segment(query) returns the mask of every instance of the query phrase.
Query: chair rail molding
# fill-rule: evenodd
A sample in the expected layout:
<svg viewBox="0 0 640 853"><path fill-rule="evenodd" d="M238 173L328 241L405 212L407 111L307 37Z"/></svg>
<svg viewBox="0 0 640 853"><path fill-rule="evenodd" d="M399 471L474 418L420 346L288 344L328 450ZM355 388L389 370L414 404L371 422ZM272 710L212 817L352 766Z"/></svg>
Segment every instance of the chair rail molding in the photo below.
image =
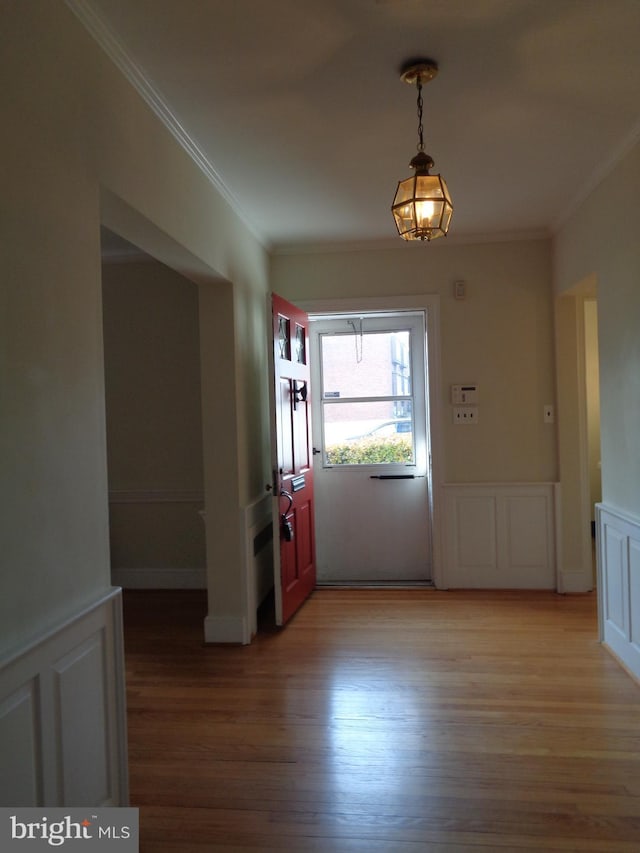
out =
<svg viewBox="0 0 640 853"><path fill-rule="evenodd" d="M204 491L170 490L129 489L127 490L111 490L109 493L109 504L146 503L204 503Z"/></svg>

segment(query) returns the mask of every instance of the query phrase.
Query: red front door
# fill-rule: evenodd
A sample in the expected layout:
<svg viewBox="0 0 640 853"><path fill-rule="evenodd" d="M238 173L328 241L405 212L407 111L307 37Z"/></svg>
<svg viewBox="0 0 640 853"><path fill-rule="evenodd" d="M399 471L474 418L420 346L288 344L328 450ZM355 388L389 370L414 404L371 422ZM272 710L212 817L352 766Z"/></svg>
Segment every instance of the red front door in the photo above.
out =
<svg viewBox="0 0 640 853"><path fill-rule="evenodd" d="M274 573L277 625L284 625L314 589L316 583L312 452L311 435L309 344L309 319L303 311L274 294L272 298L274 380L275 464L274 493Z"/></svg>

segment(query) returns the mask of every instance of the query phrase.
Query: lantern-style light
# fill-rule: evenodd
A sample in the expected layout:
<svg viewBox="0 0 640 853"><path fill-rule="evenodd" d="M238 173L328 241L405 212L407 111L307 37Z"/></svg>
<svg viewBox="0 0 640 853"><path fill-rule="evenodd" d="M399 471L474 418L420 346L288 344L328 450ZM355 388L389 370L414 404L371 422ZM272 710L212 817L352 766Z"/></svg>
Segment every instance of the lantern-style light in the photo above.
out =
<svg viewBox="0 0 640 853"><path fill-rule="evenodd" d="M414 175L399 182L392 206L393 215L399 235L405 240L415 240L430 241L447 234L453 213L453 207L447 186L441 175L431 175L430 170L434 165L433 159L424 151L422 86L434 78L438 72L438 65L428 58L406 62L401 71L401 78L404 82L417 85L418 135L418 151L409 164L414 170Z"/></svg>

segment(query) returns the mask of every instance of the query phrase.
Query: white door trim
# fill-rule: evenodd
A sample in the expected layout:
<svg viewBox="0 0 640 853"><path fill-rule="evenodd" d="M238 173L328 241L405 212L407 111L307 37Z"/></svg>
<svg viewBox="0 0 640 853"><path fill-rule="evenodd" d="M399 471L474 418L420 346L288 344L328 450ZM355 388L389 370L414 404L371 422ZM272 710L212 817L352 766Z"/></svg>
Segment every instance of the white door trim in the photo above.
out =
<svg viewBox="0 0 640 853"><path fill-rule="evenodd" d="M420 294L378 297L358 297L312 300L296 300L296 304L309 314L320 314L386 311L424 311L427 337L427 364L429 433L431 456L431 487L429 491L431 504L432 577L435 587L446 588L442 555L442 524L441 517L444 451L442 427L440 335L440 296L436 294Z"/></svg>

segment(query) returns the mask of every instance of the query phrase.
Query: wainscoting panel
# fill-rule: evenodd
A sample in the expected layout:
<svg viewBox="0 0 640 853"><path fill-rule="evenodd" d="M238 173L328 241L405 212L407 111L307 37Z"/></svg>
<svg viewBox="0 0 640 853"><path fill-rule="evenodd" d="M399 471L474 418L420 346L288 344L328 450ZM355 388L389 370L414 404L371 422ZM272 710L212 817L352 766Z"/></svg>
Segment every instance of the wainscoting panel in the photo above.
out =
<svg viewBox="0 0 640 853"><path fill-rule="evenodd" d="M554 483L509 483L505 484L448 484L444 486L444 584L451 588L492 588L555 589L556 585Z"/></svg>
<svg viewBox="0 0 640 853"><path fill-rule="evenodd" d="M506 518L505 533L507 548L507 564L517 569L538 571L539 567L547 567L549 563L549 546L551 539L549 525L549 495L511 495L505 502Z"/></svg>
<svg viewBox="0 0 640 853"><path fill-rule="evenodd" d="M455 525L454 533L458 567L465 571L483 570L489 573L497 563L497 510L495 498L491 495L477 496L467 496L460 494L453 505Z"/></svg>
<svg viewBox="0 0 640 853"><path fill-rule="evenodd" d="M610 524L606 524L604 532L605 562L607 569L604 577L605 593L604 599L605 605L604 613L605 619L611 629L616 630L622 639L628 637L628 626L627 622L628 610L628 601L626 593L628 569L626 555L626 537L618 530Z"/></svg>
<svg viewBox="0 0 640 853"><path fill-rule="evenodd" d="M121 608L121 590L111 591L67 622L18 652L0 665L0 801L3 805L28 806L127 806L128 797L125 687Z"/></svg>
<svg viewBox="0 0 640 853"><path fill-rule="evenodd" d="M629 599L630 603L629 612L629 617L630 621L629 630L630 641L635 652L640 654L640 540L629 539Z"/></svg>
<svg viewBox="0 0 640 853"><path fill-rule="evenodd" d="M7 807L40 802L42 798L41 758L37 720L38 692L37 687L37 679L33 678L20 686L0 703L0 753L2 757L0 764L0 790L2 794L0 802Z"/></svg>
<svg viewBox="0 0 640 853"><path fill-rule="evenodd" d="M109 785L109 755L107 735L107 688L104 657L105 642L104 631L100 630L79 645L54 664L54 686L57 703L57 716L61 754L63 798L64 802L85 805L108 802L110 796ZM93 768L89 779L86 767Z"/></svg>
<svg viewBox="0 0 640 853"><path fill-rule="evenodd" d="M601 639L632 673L636 678L640 679L640 521L600 503L596 508L596 520L598 535L598 581Z"/></svg>

